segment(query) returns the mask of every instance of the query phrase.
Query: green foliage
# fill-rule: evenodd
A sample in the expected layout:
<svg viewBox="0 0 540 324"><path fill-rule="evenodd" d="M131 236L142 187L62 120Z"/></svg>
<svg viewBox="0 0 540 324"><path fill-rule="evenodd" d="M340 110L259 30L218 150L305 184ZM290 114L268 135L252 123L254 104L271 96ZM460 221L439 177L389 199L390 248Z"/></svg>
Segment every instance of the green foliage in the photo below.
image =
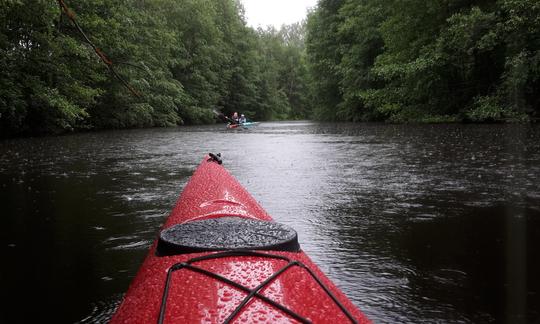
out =
<svg viewBox="0 0 540 324"><path fill-rule="evenodd" d="M500 106L497 98L489 96L485 97L477 97L471 110L467 112L467 116L470 120L475 121L496 121L501 120L505 117L505 113L504 109Z"/></svg>
<svg viewBox="0 0 540 324"><path fill-rule="evenodd" d="M531 0L468 1L372 0L321 0L318 7L310 16L308 22L307 53L312 80L311 84L317 103L315 117L330 120L386 120L394 122L434 122L467 119L477 121L506 120L523 120L524 116L537 117L540 111L540 2Z"/></svg>
<svg viewBox="0 0 540 324"><path fill-rule="evenodd" d="M474 103L470 110L466 112L466 117L470 120L476 122L499 122L503 121L518 122L524 122L530 120L527 114L514 110L510 107L504 108L501 104L501 99L494 96L484 96L475 98Z"/></svg>
<svg viewBox="0 0 540 324"><path fill-rule="evenodd" d="M95 76L94 65L84 46L59 33L54 23L58 16L58 7L54 2L44 1L22 2L14 1L4 4L0 9L0 19L2 23L0 31L0 64L2 71L0 78L0 135L7 135L22 132L42 133L47 132L58 132L85 127L84 120L88 115L87 109L96 102L94 98L102 92L99 87L89 86L87 80ZM68 58L72 62L65 62Z"/></svg>
<svg viewBox="0 0 540 324"><path fill-rule="evenodd" d="M306 49L308 54L309 69L312 76L311 81L313 104L313 116L318 119L332 120L336 120L337 116L333 110L342 101L342 94L340 88L340 84L339 63L341 58L339 51L340 43L336 37L339 27L339 8L343 5L344 1L340 0L322 0L319 1L317 10L311 13L308 18L307 27Z"/></svg>
<svg viewBox="0 0 540 324"><path fill-rule="evenodd" d="M309 112L306 81L307 73L304 60L304 24L285 26L279 31L256 31L246 26L242 7L237 0L111 0L65 1L75 14L76 20L94 44L102 50L113 63L114 68L142 97L135 97L107 68L54 0L3 1L0 11L0 136L65 132L79 129L169 126L185 123L199 124L215 122L213 110L221 110L228 115L237 110L254 119L280 119L305 117Z"/></svg>
<svg viewBox="0 0 540 324"><path fill-rule="evenodd" d="M168 126L214 122L214 109L229 115L238 112L256 120L313 118L352 121L385 120L390 122L519 121L540 118L540 2L533 0L321 0L305 22L282 27L253 30L247 26L239 0L104 0L66 1L76 14L76 19L94 43L106 53L114 68L142 97L133 96L96 55L54 0L18 1L2 1L0 15L0 136L65 132L80 129Z"/></svg>
<svg viewBox="0 0 540 324"><path fill-rule="evenodd" d="M309 114L309 105L307 95L307 72L304 55L303 25L297 24L289 26L283 26L281 30L270 28L266 30L261 29L257 31L259 46L256 55L258 63L257 68L257 76L255 83L258 89L256 96L259 106L255 108L255 119L277 119L302 118Z"/></svg>

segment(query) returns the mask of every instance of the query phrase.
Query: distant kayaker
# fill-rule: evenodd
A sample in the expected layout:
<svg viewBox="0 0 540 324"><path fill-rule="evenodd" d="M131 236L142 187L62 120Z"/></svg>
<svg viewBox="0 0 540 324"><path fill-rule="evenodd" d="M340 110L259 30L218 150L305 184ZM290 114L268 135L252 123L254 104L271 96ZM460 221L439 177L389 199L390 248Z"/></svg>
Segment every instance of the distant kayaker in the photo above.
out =
<svg viewBox="0 0 540 324"><path fill-rule="evenodd" d="M234 112L232 116L232 119L234 123L239 123L239 117L237 112Z"/></svg>
<svg viewBox="0 0 540 324"><path fill-rule="evenodd" d="M240 118L239 119L239 123L246 123L247 121L247 120L244 114L241 114Z"/></svg>

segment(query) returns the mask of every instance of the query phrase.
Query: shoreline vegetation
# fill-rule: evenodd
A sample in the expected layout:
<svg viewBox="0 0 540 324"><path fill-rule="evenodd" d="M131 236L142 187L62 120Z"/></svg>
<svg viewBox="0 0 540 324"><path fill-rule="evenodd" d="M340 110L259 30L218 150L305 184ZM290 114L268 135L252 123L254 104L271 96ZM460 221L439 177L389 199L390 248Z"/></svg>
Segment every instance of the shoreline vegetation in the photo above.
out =
<svg viewBox="0 0 540 324"><path fill-rule="evenodd" d="M320 119L364 121L379 120L402 123L413 122L442 122L446 121L491 122L503 121L524 122L538 119L540 110L540 9L540 2L533 0L432 0L389 0L321 0L308 20L307 49L315 96L314 116Z"/></svg>
<svg viewBox="0 0 540 324"><path fill-rule="evenodd" d="M96 0L75 1L65 0L10 0L0 5L0 136L55 134L79 130L174 126L182 124L203 124L215 122L214 109L230 116L235 110L254 120L268 120L293 119L307 115L302 78L306 75L303 44L304 31L301 24L285 26L279 30L272 28L254 30L246 26L242 5L237 0L114 0L110 1ZM109 69L107 60L114 69L141 97L135 96ZM93 48L70 18L74 19L98 50ZM60 6L63 2L69 10L69 14Z"/></svg>
<svg viewBox="0 0 540 324"><path fill-rule="evenodd" d="M313 119L327 121L415 123L470 122L538 122L540 111L540 2L533 0L499 0L495 1L445 0L424 1L416 0L320 0L304 22L276 28L256 29L247 26L243 8L239 0L135 0L39 1L9 0L0 6L0 137L57 134L98 129L114 129L215 123L215 109L229 116L236 110L253 120ZM98 50L92 48L70 18L75 19ZM122 78L141 96L136 96L123 85ZM68 12L62 10L61 2L70 8ZM122 77L116 78L110 67Z"/></svg>

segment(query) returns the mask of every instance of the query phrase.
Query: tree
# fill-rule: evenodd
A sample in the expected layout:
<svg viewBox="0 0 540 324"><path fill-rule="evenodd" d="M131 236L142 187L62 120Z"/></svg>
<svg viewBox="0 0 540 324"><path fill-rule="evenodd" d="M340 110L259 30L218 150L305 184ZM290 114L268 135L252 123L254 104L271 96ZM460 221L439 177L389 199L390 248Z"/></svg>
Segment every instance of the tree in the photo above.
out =
<svg viewBox="0 0 540 324"><path fill-rule="evenodd" d="M490 1L486 0L384 1L378 0L348 1L323 1L309 17L308 28L307 49L315 99L319 104L316 109L316 117L329 120L373 120L383 119L396 122L470 120L480 121L521 120L538 115L538 62L539 52L538 5L535 1L525 0Z"/></svg>
<svg viewBox="0 0 540 324"><path fill-rule="evenodd" d="M240 111L255 119L271 119L300 118L306 115L306 72L304 60L304 25L285 26L279 31L256 31L246 26L243 8L238 0L188 0L180 2L173 0L112 0L64 1L79 27L84 31L84 36L56 0L24 1L15 0L6 2L0 9L0 66L2 70L0 77L0 132L1 136L44 133L58 133L80 129L170 126L182 123L214 123L214 110L221 110L225 113Z"/></svg>

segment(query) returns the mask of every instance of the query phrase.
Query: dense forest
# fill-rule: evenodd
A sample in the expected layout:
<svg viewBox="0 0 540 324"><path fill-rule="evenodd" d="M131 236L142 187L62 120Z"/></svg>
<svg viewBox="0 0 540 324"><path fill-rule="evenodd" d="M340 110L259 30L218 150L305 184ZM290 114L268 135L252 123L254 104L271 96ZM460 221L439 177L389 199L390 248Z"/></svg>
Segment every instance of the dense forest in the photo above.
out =
<svg viewBox="0 0 540 324"><path fill-rule="evenodd" d="M58 0L2 0L0 11L0 136L53 133L89 129L167 126L216 122L217 111L229 115L235 110L254 120L269 120L309 118L336 121L442 122L453 121L526 121L539 119L540 109L540 1L529 0L320 0L304 22L280 28L254 29L247 26L240 0L90 0L80 1Z"/></svg>
<svg viewBox="0 0 540 324"><path fill-rule="evenodd" d="M0 9L0 136L53 133L84 129L145 127L215 122L215 111L228 115L234 111L245 113L249 118L258 120L299 118L306 116L307 103L303 86L307 73L304 61L304 31L301 25L284 26L281 30L267 29L254 30L246 26L243 9L238 0L92 0L78 1L34 0L3 0Z"/></svg>
<svg viewBox="0 0 540 324"><path fill-rule="evenodd" d="M310 69L314 116L326 120L383 120L395 122L494 121L525 121L540 118L540 0L320 0L316 9L310 16L308 22L307 50Z"/></svg>

